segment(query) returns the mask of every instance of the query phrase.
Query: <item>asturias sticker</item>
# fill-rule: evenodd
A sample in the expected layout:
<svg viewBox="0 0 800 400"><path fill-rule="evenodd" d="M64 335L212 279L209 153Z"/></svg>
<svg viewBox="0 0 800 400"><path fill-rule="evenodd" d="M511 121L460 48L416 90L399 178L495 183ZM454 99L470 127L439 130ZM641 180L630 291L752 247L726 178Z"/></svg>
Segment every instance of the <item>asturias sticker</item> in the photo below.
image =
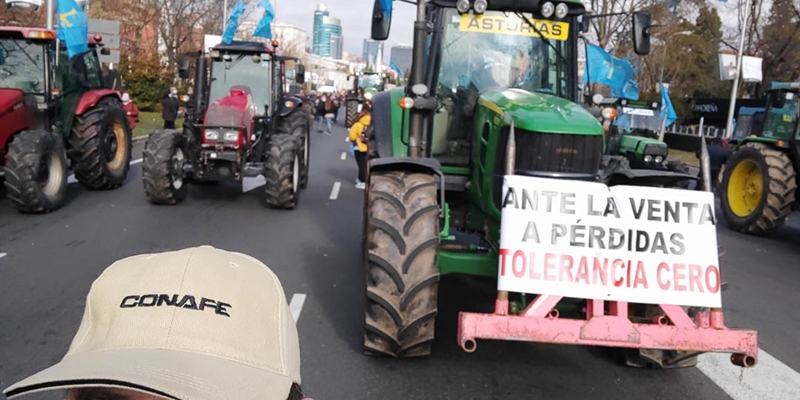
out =
<svg viewBox="0 0 800 400"><path fill-rule="evenodd" d="M539 37L539 34L525 21L515 16L495 15L483 15L463 14L461 18L459 29L462 32L491 33L522 36ZM531 21L542 35L546 38L564 41L568 38L569 24L565 22L531 19Z"/></svg>

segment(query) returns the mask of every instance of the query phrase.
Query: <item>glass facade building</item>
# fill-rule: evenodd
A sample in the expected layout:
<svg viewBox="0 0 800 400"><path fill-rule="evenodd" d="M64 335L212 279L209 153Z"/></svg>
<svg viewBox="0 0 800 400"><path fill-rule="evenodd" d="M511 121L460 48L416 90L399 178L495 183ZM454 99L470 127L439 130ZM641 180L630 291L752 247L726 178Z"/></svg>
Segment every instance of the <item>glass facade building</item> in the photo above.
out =
<svg viewBox="0 0 800 400"><path fill-rule="evenodd" d="M324 4L319 4L316 9L314 15L312 54L324 57L328 57L341 60L343 51L343 40L341 22L338 18L332 17Z"/></svg>

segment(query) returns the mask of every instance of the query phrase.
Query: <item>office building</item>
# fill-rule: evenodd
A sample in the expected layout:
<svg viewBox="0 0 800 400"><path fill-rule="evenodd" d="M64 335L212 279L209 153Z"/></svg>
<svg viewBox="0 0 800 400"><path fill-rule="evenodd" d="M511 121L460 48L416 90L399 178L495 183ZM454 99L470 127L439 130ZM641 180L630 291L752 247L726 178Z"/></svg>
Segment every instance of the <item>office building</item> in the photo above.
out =
<svg viewBox="0 0 800 400"><path fill-rule="evenodd" d="M404 44L400 44L391 48L391 59L399 70L404 74L410 71L412 62L412 47Z"/></svg>
<svg viewBox="0 0 800 400"><path fill-rule="evenodd" d="M382 43L375 41L371 39L364 39L362 55L362 61L369 64L374 65L378 52L379 48Z"/></svg>
<svg viewBox="0 0 800 400"><path fill-rule="evenodd" d="M312 54L324 57L329 57L341 60L343 47L343 37L342 33L341 22L338 18L332 17L324 4L319 4L314 13L313 42L312 47Z"/></svg>

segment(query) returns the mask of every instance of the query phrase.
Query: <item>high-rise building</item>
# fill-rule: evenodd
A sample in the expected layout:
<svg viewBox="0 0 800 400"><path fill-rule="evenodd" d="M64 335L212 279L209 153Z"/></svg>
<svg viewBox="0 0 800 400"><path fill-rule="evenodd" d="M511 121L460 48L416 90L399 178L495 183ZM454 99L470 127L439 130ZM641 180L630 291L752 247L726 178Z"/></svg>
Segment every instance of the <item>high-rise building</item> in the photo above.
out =
<svg viewBox="0 0 800 400"><path fill-rule="evenodd" d="M330 58L341 59L342 55L343 41L341 22L338 18L332 17L324 4L319 4L314 14L314 20L312 54Z"/></svg>
<svg viewBox="0 0 800 400"><path fill-rule="evenodd" d="M397 68L403 73L410 71L412 62L412 47L404 44L400 44L391 48L391 59L394 63Z"/></svg>
<svg viewBox="0 0 800 400"><path fill-rule="evenodd" d="M379 47L382 43L375 41L371 39L364 39L362 55L362 59L364 63L374 64L377 56Z"/></svg>

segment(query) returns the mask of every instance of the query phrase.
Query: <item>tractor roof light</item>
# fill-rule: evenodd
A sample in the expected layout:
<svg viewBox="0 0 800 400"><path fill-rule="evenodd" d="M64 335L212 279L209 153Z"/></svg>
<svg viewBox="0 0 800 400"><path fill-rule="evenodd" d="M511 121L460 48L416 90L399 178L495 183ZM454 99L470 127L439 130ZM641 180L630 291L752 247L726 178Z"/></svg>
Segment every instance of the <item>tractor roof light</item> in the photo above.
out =
<svg viewBox="0 0 800 400"><path fill-rule="evenodd" d="M546 18L550 18L553 14L555 11L555 6L550 2L546 2L542 5L541 12L542 16Z"/></svg>
<svg viewBox="0 0 800 400"><path fill-rule="evenodd" d="M620 103L622 106L626 106L628 103L627 99L622 99L620 102Z"/></svg>
<svg viewBox="0 0 800 400"><path fill-rule="evenodd" d="M603 95L599 93L597 93L592 96L592 102L596 105L600 105L603 101L605 99Z"/></svg>
<svg viewBox="0 0 800 400"><path fill-rule="evenodd" d="M103 38L101 34L97 34L94 36L94 40L99 43L100 42L102 42Z"/></svg>
<svg viewBox="0 0 800 400"><path fill-rule="evenodd" d="M604 109L603 109L601 113L602 117L607 120L612 120L616 118L617 116L617 110L614 108L609 107Z"/></svg>
<svg viewBox="0 0 800 400"><path fill-rule="evenodd" d="M457 10L460 14L464 14L468 12L470 8L470 4L469 0L458 0L456 6Z"/></svg>
<svg viewBox="0 0 800 400"><path fill-rule="evenodd" d="M222 58L223 58L223 60L227 61L231 61L231 57L228 53L224 54Z"/></svg>
<svg viewBox="0 0 800 400"><path fill-rule="evenodd" d="M210 57L213 58L220 58L221 54L219 50L212 50L210 53Z"/></svg>
<svg viewBox="0 0 800 400"><path fill-rule="evenodd" d="M560 3L556 6L555 11L555 15L557 19L563 19L567 15L569 10L567 5L564 3Z"/></svg>
<svg viewBox="0 0 800 400"><path fill-rule="evenodd" d="M49 31L41 30L33 30L29 32L28 33L27 38L30 39L54 39L57 37L56 36L53 32Z"/></svg>
<svg viewBox="0 0 800 400"><path fill-rule="evenodd" d="M272 42L272 46L275 48L279 47L279 41L277 40L273 40Z"/></svg>
<svg viewBox="0 0 800 400"><path fill-rule="evenodd" d="M410 109L414 107L414 102L413 98L405 97L400 99L399 104L402 109Z"/></svg>
<svg viewBox="0 0 800 400"><path fill-rule="evenodd" d="M474 10L476 14L483 14L486 10L488 6L488 4L487 0L475 0L474 4L473 5L473 10Z"/></svg>
<svg viewBox="0 0 800 400"><path fill-rule="evenodd" d="M655 109L659 108L659 104L657 102L653 102L651 106L653 106L651 107Z"/></svg>

